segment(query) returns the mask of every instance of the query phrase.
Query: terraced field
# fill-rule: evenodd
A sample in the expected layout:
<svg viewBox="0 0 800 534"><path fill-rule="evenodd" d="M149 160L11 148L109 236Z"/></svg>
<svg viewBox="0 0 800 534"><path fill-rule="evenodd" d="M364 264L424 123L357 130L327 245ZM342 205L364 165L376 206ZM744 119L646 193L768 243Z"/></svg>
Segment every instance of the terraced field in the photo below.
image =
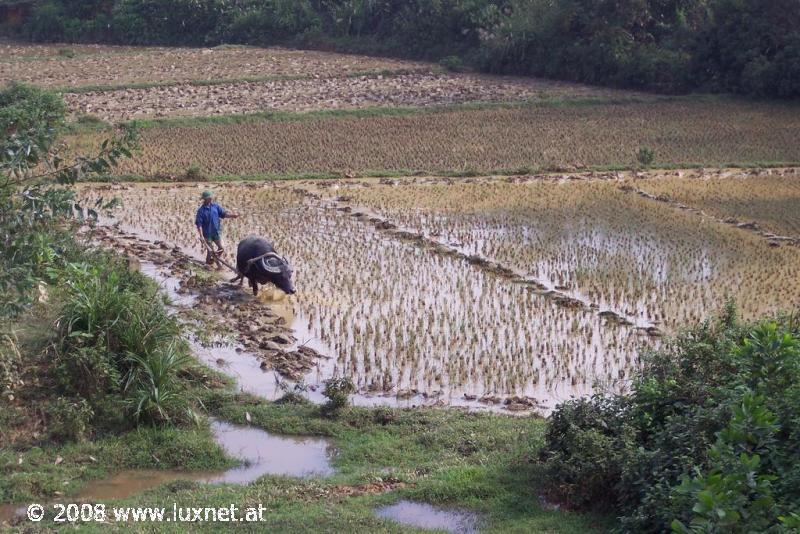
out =
<svg viewBox="0 0 800 534"><path fill-rule="evenodd" d="M396 399L417 398L458 404L468 401L500 402L506 398L527 399L546 411L560 400L599 389L622 389L643 348L659 346L661 337L714 312L727 297L735 298L746 318L800 306L800 246L776 246L750 232L631 193L627 175L620 180L480 179L461 181L425 178L390 181L363 180L227 185L215 189L222 204L243 216L226 224L226 240L232 244L249 234L268 235L295 266L298 294L283 302L297 338L332 359L304 377L308 384L320 384L326 377L342 374L352 377L362 395ZM192 218L199 193L207 184L118 187L114 190L124 204L115 214L120 227L148 238L182 246L188 253L199 254ZM105 193L101 190L86 190L86 198Z"/></svg>
<svg viewBox="0 0 800 534"><path fill-rule="evenodd" d="M773 247L769 241L723 224L713 224L691 213L624 193L626 186L607 181L534 181L520 184L482 183L393 187L353 187L339 191L353 204L368 207L399 226L457 247L469 254L488 258L550 288L559 288L600 308L615 310L635 323L656 325L674 332L680 326L697 322L719 303L730 297L738 301L745 317L754 318L776 312L791 302L800 304L800 249L796 247ZM786 210L765 212L780 222L793 223L800 206L800 198L778 193ZM757 191L770 192L754 185Z"/></svg>
<svg viewBox="0 0 800 534"><path fill-rule="evenodd" d="M0 82L17 81L53 88L82 88L94 86L164 85L186 82L238 80L249 78L290 77L327 77L374 71L403 71L428 70L430 66L414 62L321 52L230 46L217 47L212 49L141 47L123 47L80 45L0 45Z"/></svg>
<svg viewBox="0 0 800 534"><path fill-rule="evenodd" d="M662 344L662 337L713 313L727 298L735 298L745 318L800 307L800 242L784 235L798 235L800 200L795 163L800 161L800 108L791 104L746 102L720 97L662 97L546 81L447 73L431 64L317 52L237 47L197 49L36 46L0 48L1 81L17 79L62 90L74 123L67 137L68 151L92 152L112 131L107 122L138 120L140 149L110 177L200 182L248 178L250 183L216 187L221 203L244 216L225 225L230 246L250 233L269 236L296 267L297 296L264 304L277 308L293 331L283 348L249 336L237 349L268 360L267 368L317 387L331 375L352 377L365 404L377 399L448 404L503 403L513 409L551 408L557 401L598 390L624 388L642 350ZM192 223L199 193L208 183L101 187L82 191L86 201L100 195L118 194L124 205L114 214L119 225L159 250L178 246L191 255L200 256ZM766 171L702 170L732 164L791 167ZM695 167L696 171L619 172L647 165L669 168ZM333 181L258 182L266 178L307 178L311 176L337 178ZM653 162L636 157L643 147L653 152ZM207 301L196 314L215 313ZM544 169L557 174L532 175Z"/></svg>
<svg viewBox="0 0 800 534"><path fill-rule="evenodd" d="M656 165L723 165L738 162L800 162L800 144L796 143L800 125L800 113L794 107L777 104L741 104L733 102L663 101L647 103L580 105L532 105L463 109L358 111L334 113L288 114L237 120L165 122L141 130L141 152L133 161L124 163L119 172L150 177L179 177L193 164L209 175L287 175L307 173L368 173L377 171L472 172L490 173L502 169L575 167L609 167L638 165L635 154L641 145L653 149ZM79 149L90 150L105 134L90 132L73 136L70 142Z"/></svg>
<svg viewBox="0 0 800 534"><path fill-rule="evenodd" d="M354 75L210 84L186 84L64 94L67 105L73 114L90 114L108 121L180 116L214 116L273 111L304 111L328 109L353 109L373 107L422 107L484 102L544 102L554 98L592 98L609 97L625 93L611 90L598 90L579 85L539 80L513 79L486 76L445 74L429 72L391 73L385 74Z"/></svg>

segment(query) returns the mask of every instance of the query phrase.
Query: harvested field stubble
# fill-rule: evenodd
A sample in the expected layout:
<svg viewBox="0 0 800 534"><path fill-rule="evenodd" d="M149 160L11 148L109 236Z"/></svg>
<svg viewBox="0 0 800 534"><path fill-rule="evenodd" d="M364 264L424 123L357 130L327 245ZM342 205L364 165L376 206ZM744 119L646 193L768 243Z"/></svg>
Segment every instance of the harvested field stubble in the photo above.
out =
<svg viewBox="0 0 800 534"><path fill-rule="evenodd" d="M68 60L80 56L104 54L132 54L154 49L149 48L122 46L115 46L96 44L74 44L70 43L54 44L34 44L0 40L0 62L10 62L27 61L41 59L59 59Z"/></svg>
<svg viewBox="0 0 800 534"><path fill-rule="evenodd" d="M356 113L320 118L320 114L302 115L280 120L244 120L240 122L175 126L165 122L141 131L142 154L122 164L119 172L147 176L182 175L189 166L198 165L209 175L280 174L410 169L437 172L460 170L489 171L533 166L554 167L569 165L612 166L633 164L638 146L649 146L656 152L656 164L687 164L721 165L731 162L781 162L800 161L800 144L796 143L800 125L800 107L786 105L689 100L672 102L549 106L525 106L502 108L421 111L416 113L360 116ZM71 137L71 144L85 151L97 145L103 134L85 133Z"/></svg>
<svg viewBox="0 0 800 534"><path fill-rule="evenodd" d="M380 106L425 106L457 104L471 102L495 102L528 101L555 98L621 97L635 94L618 91L597 89L579 85L540 80L467 75L414 73L408 74L267 81L204 85L184 85L64 94L70 113L88 113L110 121L171 116L209 116L259 112L268 110L301 111L321 109L341 109Z"/></svg>
<svg viewBox="0 0 800 534"><path fill-rule="evenodd" d="M753 318L800 306L800 247L771 247L768 241L751 233L619 191L617 183L582 181L570 182L493 183L489 184L456 182L451 185L414 185L391 187L349 187L336 191L346 196L353 205L370 207L396 225L459 247L467 253L489 258L524 275L546 282L546 286L561 288L598 305L602 309L618 310L637 320L664 326L670 330L699 321L728 297L735 298L746 318Z"/></svg>
<svg viewBox="0 0 800 534"><path fill-rule="evenodd" d="M750 225L755 222L756 228L782 236L800 238L800 169L785 170L747 171L723 171L717 174L698 177L675 177L636 181L636 187L651 194L696 208L734 224Z"/></svg>
<svg viewBox="0 0 800 534"><path fill-rule="evenodd" d="M612 384L626 377L640 345L658 343L634 328L609 322L590 308L560 306L541 292L482 270L462 259L436 254L424 247L391 237L375 227L303 193L269 185L217 187L220 202L243 216L226 223L225 239L232 245L249 233L271 236L281 254L286 254L294 264L298 294L291 299L294 310L296 337L302 341L306 335L321 342L333 358L329 366L306 378L313 384L340 372L353 378L361 391L395 395L401 398L422 394L430 398L487 398L506 395L533 397L552 407L554 400L591 391L596 382ZM192 222L200 187L190 186L131 187L118 190L124 206L118 213L123 228L136 229L143 235L191 247L196 240ZM88 195L109 193L96 190Z"/></svg>
<svg viewBox="0 0 800 534"><path fill-rule="evenodd" d="M53 47L57 52L50 54L51 47L34 46L35 54L48 57L12 61L19 56L19 46L13 46L17 54L4 54L0 78L0 84L14 80L51 88L80 87L99 85L120 86L142 83L166 83L202 80L233 80L252 77L279 76L297 76L316 77L339 76L359 72L384 70L395 71L430 70L430 65L415 62L313 51L302 51L277 48L260 48L223 46L210 49L188 48L157 48L101 47L94 53L77 55L71 58L58 55L58 47ZM73 47L77 51L94 51L93 47Z"/></svg>

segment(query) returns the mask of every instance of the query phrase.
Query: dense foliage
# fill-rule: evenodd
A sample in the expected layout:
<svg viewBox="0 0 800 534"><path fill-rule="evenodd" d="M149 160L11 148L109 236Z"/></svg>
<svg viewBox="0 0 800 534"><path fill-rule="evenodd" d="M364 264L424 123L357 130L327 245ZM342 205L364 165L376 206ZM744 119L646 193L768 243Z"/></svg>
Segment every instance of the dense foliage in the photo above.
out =
<svg viewBox="0 0 800 534"><path fill-rule="evenodd" d="M97 218L97 211L111 206L110 201L87 207L76 204L70 185L84 177L107 172L121 158L129 156L135 138L131 131L103 142L99 154L62 159L57 141L64 118L64 102L56 95L28 86L12 85L0 92L0 125L2 129L0 160L0 315L4 326L0 328L0 391L10 394L21 384L20 369L32 363L20 353L7 321L27 312L36 301L53 305L59 310L48 358L58 382L55 400L48 408L53 439L78 439L86 436L90 421L127 425L134 422L161 423L190 415L176 376L187 360L187 350L181 339L178 325L157 298L156 288L141 274L129 272L125 262L92 250L74 236L79 225Z"/></svg>
<svg viewBox="0 0 800 534"><path fill-rule="evenodd" d="M668 92L682 92L697 89L789 98L800 96L800 0L785 0L523 0L265 0L43 0L20 30L29 39L44 41L93 41L127 44L213 45L222 43L279 44L336 48L353 51L442 60L442 65L456 70L468 65L490 72L538 75L578 81Z"/></svg>
<svg viewBox="0 0 800 534"><path fill-rule="evenodd" d="M68 261L72 240L71 231L60 222L71 217L96 216L96 210L76 209L71 190L63 187L50 187L54 183L69 185L89 174L106 173L120 158L129 156L134 137L132 130L103 142L101 152L91 157L79 156L66 160L56 142L64 119L65 107L60 97L30 86L12 84L0 92L0 251L0 295L0 316L16 314L25 309L35 295L32 290L37 284L53 282L54 277L51 267L57 262Z"/></svg>
<svg viewBox="0 0 800 534"><path fill-rule="evenodd" d="M800 384L800 322L796 316L750 325L740 324L731 305L719 320L709 321L684 334L662 350L647 357L629 395L573 400L560 405L554 412L541 455L550 498L577 508L615 510L621 515L623 531L636 532L742 532L789 531L800 526Z"/></svg>

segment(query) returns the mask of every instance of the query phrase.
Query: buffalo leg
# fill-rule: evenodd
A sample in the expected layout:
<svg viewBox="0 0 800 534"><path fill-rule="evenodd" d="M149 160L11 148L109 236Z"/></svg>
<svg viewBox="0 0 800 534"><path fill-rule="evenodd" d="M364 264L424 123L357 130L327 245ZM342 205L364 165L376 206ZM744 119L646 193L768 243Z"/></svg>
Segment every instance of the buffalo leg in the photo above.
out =
<svg viewBox="0 0 800 534"><path fill-rule="evenodd" d="M251 286L253 291L253 295L256 296L258 295L258 283L252 280L251 279L250 284Z"/></svg>

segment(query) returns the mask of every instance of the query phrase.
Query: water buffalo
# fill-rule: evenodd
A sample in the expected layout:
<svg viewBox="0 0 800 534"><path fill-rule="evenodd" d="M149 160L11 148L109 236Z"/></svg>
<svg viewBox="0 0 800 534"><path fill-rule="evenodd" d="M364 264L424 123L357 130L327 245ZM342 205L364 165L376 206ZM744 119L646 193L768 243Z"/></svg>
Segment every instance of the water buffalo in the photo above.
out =
<svg viewBox="0 0 800 534"><path fill-rule="evenodd" d="M287 294L294 294L295 290L291 280L292 270L287 260L276 253L271 243L263 238L251 235L240 242L237 249L237 266L238 276L231 281L234 282L238 281L242 286L244 277L248 279L254 295L258 295L258 285L271 283Z"/></svg>

